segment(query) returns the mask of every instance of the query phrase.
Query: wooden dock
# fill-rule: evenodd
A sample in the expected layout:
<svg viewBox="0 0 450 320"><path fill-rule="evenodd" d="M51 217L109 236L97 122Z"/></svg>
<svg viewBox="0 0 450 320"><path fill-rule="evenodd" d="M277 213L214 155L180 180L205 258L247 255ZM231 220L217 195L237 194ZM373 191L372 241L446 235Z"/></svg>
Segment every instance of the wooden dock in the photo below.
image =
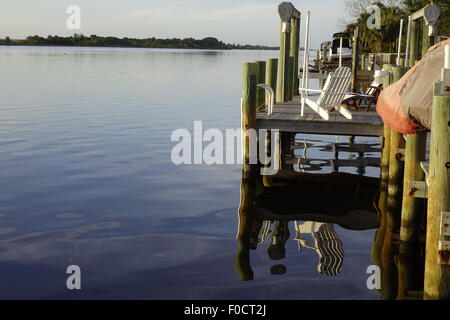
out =
<svg viewBox="0 0 450 320"><path fill-rule="evenodd" d="M299 133L352 136L370 136L379 137L383 136L383 122L376 112L352 111L353 117L352 121L347 119L337 112L330 113L330 120L325 120L320 117L319 114L308 108L306 109L303 118L300 113L300 96L295 96L292 101L274 104L274 112L270 115L266 113L257 113L256 123L257 129L277 129L281 132Z"/></svg>
<svg viewBox="0 0 450 320"><path fill-rule="evenodd" d="M281 22L281 32L280 59L245 63L243 77L243 92L241 104L244 160L240 213L240 235L249 220L254 218L253 201L244 201L258 195L254 181L260 178L258 168L268 168L268 163L261 161L259 150L251 142L252 134L261 129L280 132L278 136L267 135L255 138L271 153L270 165L282 170L273 176L263 176L263 180L272 180L278 186L284 182L279 179L284 173L295 174L307 173L318 179L324 179L323 173L309 173L321 170L323 166L331 166L335 174L339 172L339 168L349 166L359 168L357 178L362 180L365 166L380 166L380 192L375 204L381 219L381 225L376 234L372 249L372 261L382 269L382 291L384 299L410 299L414 296L426 299L450 299L450 196L450 49L448 47L441 80L433 87L432 126L430 135L424 132L404 135L386 126L375 112L351 111L351 115L340 105L343 94L341 89L347 86L348 75L334 73L329 75L319 104L309 103L301 116L299 65L299 21L301 14L291 3L283 2L279 7ZM360 85L371 80L373 71L366 71L366 57L371 65L383 64L383 68L389 75L384 78L384 88L397 81L425 54L432 43L432 37L427 37L427 41L419 41L415 35L421 27L426 36L430 27L425 22L424 11L436 11L436 4L430 4L423 9L411 15L411 38L408 55L373 54L358 60L358 49L354 50L352 70L352 93ZM312 147L306 143L296 144L295 137L296 133L341 136L350 136L349 142L326 145L325 149L334 153L334 159L312 159L296 155L295 151ZM241 250L238 261L246 280L254 275L246 262L249 256L247 250ZM380 137L380 145L354 143L354 136ZM418 265L419 247L423 247L424 229L426 233L425 266ZM339 152L358 153L359 159L339 159ZM381 159L374 158L364 153L381 152ZM249 244L239 239L240 249L249 249ZM358 46L358 30L354 31L353 45ZM274 210L286 201L275 201ZM319 81L324 80L325 73L318 73ZM301 197L295 193L292 197ZM417 282L420 277L425 280ZM396 65L392 64L395 57Z"/></svg>

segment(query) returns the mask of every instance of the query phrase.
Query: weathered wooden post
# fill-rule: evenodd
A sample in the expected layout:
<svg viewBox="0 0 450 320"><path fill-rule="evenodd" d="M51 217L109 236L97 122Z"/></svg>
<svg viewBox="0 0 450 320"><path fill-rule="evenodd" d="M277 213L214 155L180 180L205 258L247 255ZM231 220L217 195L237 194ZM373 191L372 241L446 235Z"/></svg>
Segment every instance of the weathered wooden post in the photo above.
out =
<svg viewBox="0 0 450 320"><path fill-rule="evenodd" d="M277 90L277 77L278 63L278 59L268 59L266 62L266 67L265 84L269 85L273 90L276 94ZM266 105L269 105L270 101L269 100L269 95L270 94L266 93Z"/></svg>
<svg viewBox="0 0 450 320"><path fill-rule="evenodd" d="M293 72L295 60L294 62L294 57L288 57L288 59L286 65L286 73L288 74L288 78L285 97L286 101L288 101L292 100L293 96L294 88L294 70Z"/></svg>
<svg viewBox="0 0 450 320"><path fill-rule="evenodd" d="M411 43L411 29L412 23L411 16L408 17L407 32L406 49L404 61L404 65L403 66L407 67L411 67L409 63L410 41Z"/></svg>
<svg viewBox="0 0 450 320"><path fill-rule="evenodd" d="M412 67L415 63L416 58L417 54L416 55L417 49L417 21L415 21L411 20L411 29L410 33L411 33L410 37L409 52L409 56L407 57L408 61L407 67Z"/></svg>
<svg viewBox="0 0 450 320"><path fill-rule="evenodd" d="M397 66L404 66L404 64L401 64L401 56L402 42L403 28L403 24L404 20L402 18L400 21L400 26L398 42L398 47L397 58L396 62Z"/></svg>
<svg viewBox="0 0 450 320"><path fill-rule="evenodd" d="M288 72L288 68L290 53L291 34L292 28L291 24L292 18L300 19L300 12L296 10L292 3L288 2L283 2L279 5L278 9L281 20L280 50L280 56L278 68L277 89L277 102L288 102L287 98L289 95L289 82L292 77Z"/></svg>
<svg viewBox="0 0 450 320"><path fill-rule="evenodd" d="M394 229L398 230L401 214L402 181L403 175L403 162L401 161L404 155L400 152L405 146L405 141L402 134L391 129L390 136L390 147L389 170L388 195L387 204L388 221L391 220ZM393 67L392 70L393 78L393 82L398 81L406 72L408 68L400 67Z"/></svg>
<svg viewBox="0 0 450 320"><path fill-rule="evenodd" d="M382 149L381 165L380 176L380 196L378 206L382 214L382 219L385 218L385 213L387 209L387 200L389 177L389 167L391 143L390 142L391 130L388 126L384 125L384 133L383 137L380 137ZM383 67L383 71L389 72L387 76L384 79L383 87L386 88L392 83L392 64L384 64ZM382 224L383 226L386 224Z"/></svg>
<svg viewBox="0 0 450 320"><path fill-rule="evenodd" d="M359 58L358 60L359 50L359 31L358 27L354 30L353 42L353 46L352 67L352 81L351 88L352 92L356 92L357 88L357 82L358 64Z"/></svg>
<svg viewBox="0 0 450 320"><path fill-rule="evenodd" d="M417 134L406 135L405 165L403 197L401 219L400 240L410 242L418 240L418 235L420 223L420 219L424 209L424 200L419 198L414 197L415 189L409 187L410 182L417 181L424 181L425 176L420 164L420 162L424 161L426 156L426 145L427 133L417 133Z"/></svg>
<svg viewBox="0 0 450 320"><path fill-rule="evenodd" d="M423 58L427 52L430 47L430 38L428 34L429 27L428 26L424 20L423 19L422 28L422 44L421 57Z"/></svg>
<svg viewBox="0 0 450 320"><path fill-rule="evenodd" d="M384 299L395 299L397 294L397 271L393 257L393 249L392 238L397 228L396 215L399 216L396 212L399 208L396 208L397 192L396 188L399 181L401 168L400 159L397 159L398 146L402 144L397 133L385 125L384 128L384 135L382 139L382 153L380 179L380 196L378 206L381 216L381 225L376 235L372 256L377 258L378 261L381 260L382 274L382 291ZM384 80L384 87L387 87L395 80L392 73L393 66L389 64L385 64L382 69L391 73ZM396 78L398 77L398 73L396 73Z"/></svg>
<svg viewBox="0 0 450 320"><path fill-rule="evenodd" d="M256 80L257 84L264 84L265 82L266 70L266 62L264 61L258 61L254 63L256 63L257 67L256 76L257 74ZM257 111L263 111L264 109L265 104L266 100L265 96L266 96L265 90L262 88L257 88L256 95L256 105Z"/></svg>
<svg viewBox="0 0 450 320"><path fill-rule="evenodd" d="M243 84L243 88L241 112L242 116L243 154L243 159L244 171L248 171L252 168L251 163L257 159L257 148L256 141L251 141L256 139L256 134L252 135L251 129L256 130L256 111L257 75L258 67L257 63L244 63Z"/></svg>
<svg viewBox="0 0 450 320"><path fill-rule="evenodd" d="M299 89L299 61L300 39L300 18L292 18L291 23L292 27L290 43L290 56L294 59L293 64L293 68L292 72L293 74L292 95L299 95L298 87Z"/></svg>
<svg viewBox="0 0 450 320"><path fill-rule="evenodd" d="M428 179L428 202L427 225L426 252L424 295L424 299L433 299L450 300L450 230L449 226L450 196L449 188L450 170L450 46L446 46L446 62L442 74L442 82L435 84L434 91L432 114L431 143L430 141L430 159Z"/></svg>

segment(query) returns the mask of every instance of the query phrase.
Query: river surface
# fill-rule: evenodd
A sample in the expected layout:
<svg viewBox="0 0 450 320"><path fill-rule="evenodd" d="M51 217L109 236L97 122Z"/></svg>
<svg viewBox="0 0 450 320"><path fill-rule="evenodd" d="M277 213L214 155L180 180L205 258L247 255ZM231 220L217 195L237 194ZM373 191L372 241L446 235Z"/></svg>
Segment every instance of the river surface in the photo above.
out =
<svg viewBox="0 0 450 320"><path fill-rule="evenodd" d="M267 253L268 240L257 250L250 252L254 275L252 281L240 281L236 267L238 215L240 201L241 165L175 165L170 158L175 142L171 141L172 132L178 128L193 132L194 121L202 121L203 128L236 129L240 127L240 104L243 62L277 58L276 51L217 51L108 48L22 47L0 47L0 298L123 299L379 299L379 293L367 288L367 268L373 264L370 253L375 230L353 231L332 225L345 255L336 275L323 272L318 251L310 248L299 249L298 241L291 239L286 242L284 260L276 262ZM320 151L320 146L346 138L298 135L296 139L316 145L308 155L317 158L331 158L331 152ZM68 290L66 269L73 264L81 268L81 290ZM377 178L379 169L367 168L367 174ZM345 168L340 171L356 173L355 168ZM289 224L291 236L296 232ZM361 143L371 139L357 138Z"/></svg>

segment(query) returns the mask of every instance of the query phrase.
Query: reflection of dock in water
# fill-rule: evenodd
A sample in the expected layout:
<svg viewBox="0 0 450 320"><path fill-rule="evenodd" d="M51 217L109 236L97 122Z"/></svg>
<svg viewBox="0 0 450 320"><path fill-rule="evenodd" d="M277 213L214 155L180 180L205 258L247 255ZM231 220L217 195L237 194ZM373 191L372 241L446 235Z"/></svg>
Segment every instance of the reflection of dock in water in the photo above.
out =
<svg viewBox="0 0 450 320"><path fill-rule="evenodd" d="M297 235L294 239L298 242L299 252L302 248L306 248L315 250L320 260L318 267L318 272L325 275L334 276L340 274L344 258L344 252L342 243L334 229L334 225L329 223L312 222L308 221L301 224L297 221L295 223L295 227ZM302 234L307 234L307 233L311 234L314 243L310 243L305 239L301 238Z"/></svg>
<svg viewBox="0 0 450 320"><path fill-rule="evenodd" d="M239 211L239 225L237 238L239 246L236 263L237 271L243 281L253 280L254 276L250 261L250 252L267 245L266 253L269 259L276 261L283 260L286 256L286 245L289 240L297 241L299 252L303 249L314 250L318 257L318 272L324 275L331 276L339 275L343 266L344 256L343 244L334 228L335 224L350 230L364 230L377 228L380 222L376 210L372 204L377 194L378 188L378 179L341 173L323 174L310 174L281 171L278 175L271 177L262 177L251 171L243 173L241 188L241 199ZM283 274L287 272L286 267L280 263L271 267L271 274ZM295 234L292 238L289 229L290 222L294 224ZM311 236L312 241L307 241L307 237Z"/></svg>

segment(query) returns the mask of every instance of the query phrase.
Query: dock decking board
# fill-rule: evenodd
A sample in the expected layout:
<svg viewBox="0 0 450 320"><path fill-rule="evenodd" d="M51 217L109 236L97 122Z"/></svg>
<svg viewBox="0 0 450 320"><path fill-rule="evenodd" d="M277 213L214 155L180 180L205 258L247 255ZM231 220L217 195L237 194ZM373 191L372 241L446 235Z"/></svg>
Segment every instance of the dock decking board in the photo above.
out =
<svg viewBox="0 0 450 320"><path fill-rule="evenodd" d="M318 134L343 135L364 136L383 136L383 122L376 112L352 111L353 117L352 121L347 119L337 112L330 112L330 120L324 120L316 113L306 106L304 117L300 117L301 108L299 98L297 95L291 102L275 104L273 113L270 117L265 113L257 113L257 127L260 129L277 129L281 132L288 132Z"/></svg>

